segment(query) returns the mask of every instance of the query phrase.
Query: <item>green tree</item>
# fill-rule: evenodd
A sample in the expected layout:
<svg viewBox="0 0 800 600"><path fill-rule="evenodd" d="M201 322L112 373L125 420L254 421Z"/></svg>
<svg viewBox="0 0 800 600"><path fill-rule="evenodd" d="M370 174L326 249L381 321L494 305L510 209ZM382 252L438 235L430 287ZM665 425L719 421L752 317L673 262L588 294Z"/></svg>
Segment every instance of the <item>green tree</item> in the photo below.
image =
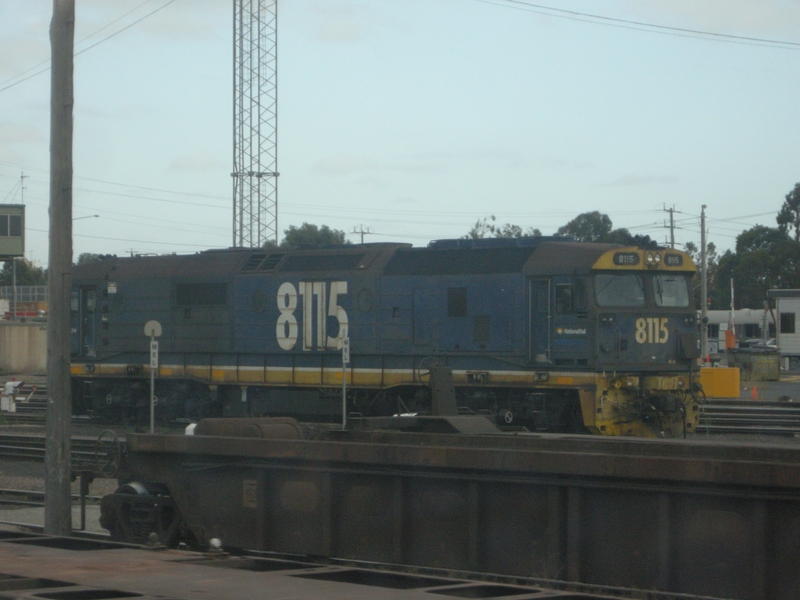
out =
<svg viewBox="0 0 800 600"><path fill-rule="evenodd" d="M649 237L645 236L642 238L638 236L635 237L631 235L628 229L624 228L612 229L601 241L605 243L616 243L626 245L637 244L640 240L646 244L650 243ZM645 243L644 238L648 238Z"/></svg>
<svg viewBox="0 0 800 600"><path fill-rule="evenodd" d="M593 212L582 213L556 231L557 235L569 236L580 242L601 242L612 230L612 222L609 216L598 211L591 211Z"/></svg>
<svg viewBox="0 0 800 600"><path fill-rule="evenodd" d="M541 236L542 234L538 228L531 227L524 231L520 226L509 223L502 225L495 225L496 217L492 215L477 221L473 227L462 239L481 239L489 237L500 238L518 238L532 236Z"/></svg>
<svg viewBox="0 0 800 600"><path fill-rule="evenodd" d="M284 231L284 238L279 246L284 247L295 247L319 245L334 245L349 244L346 240L344 231L332 229L326 225L318 226L304 222L300 227L291 226ZM275 244L269 242L264 244L264 248L275 247Z"/></svg>
<svg viewBox="0 0 800 600"><path fill-rule="evenodd" d="M734 308L760 308L767 295L767 290L773 287L776 276L774 259L770 252L764 249L739 254L737 263L731 273L734 283ZM727 300L730 307L730 278L727 282L728 289ZM724 285L725 281L719 282Z"/></svg>
<svg viewBox="0 0 800 600"><path fill-rule="evenodd" d="M781 232L788 236L790 228L794 230L794 240L800 240L800 182L795 184L794 189L785 196L785 201L780 210L777 216L777 220L778 226Z"/></svg>
<svg viewBox="0 0 800 600"><path fill-rule="evenodd" d="M16 282L18 286L22 285L27 286L47 285L47 272L43 269L32 265L27 261L19 258L16 262ZM0 285L5 286L9 286L13 285L13 270L12 261L6 261L3 265L3 269L0 273Z"/></svg>
<svg viewBox="0 0 800 600"><path fill-rule="evenodd" d="M789 239L786 233L779 228L772 228L761 225L757 225L742 232L736 239L736 253L741 254L748 252L762 250L773 252L776 248L778 244Z"/></svg>
<svg viewBox="0 0 800 600"><path fill-rule="evenodd" d="M775 245L774 251L770 252L774 266L774 276L770 283L772 289L796 289L800 288L800 241L792 240L785 240Z"/></svg>
<svg viewBox="0 0 800 600"><path fill-rule="evenodd" d="M580 242L591 242L629 244L637 244L645 239L638 236L634 237L626 228L613 229L612 221L609 216L598 211L593 211L581 214L556 231L556 235L562 235L571 237ZM649 237L645 243L649 243Z"/></svg>
<svg viewBox="0 0 800 600"><path fill-rule="evenodd" d="M116 258L116 255L108 254L82 253L78 257L77 264L79 265L91 262L101 261L110 258Z"/></svg>
<svg viewBox="0 0 800 600"><path fill-rule="evenodd" d="M567 235L574 238L580 242L599 242L610 233L612 228L611 217L597 210L580 214L571 221L557 230L555 235Z"/></svg>
<svg viewBox="0 0 800 600"><path fill-rule="evenodd" d="M713 277L711 276L711 272L709 269L708 291L708 295L710 299L710 304L709 308L716 310L722 310L730 308L730 280L739 261L739 256L734 252L730 250L726 250L719 258Z"/></svg>
<svg viewBox="0 0 800 600"><path fill-rule="evenodd" d="M690 256L698 269L693 278L693 287L696 307L701 307L701 282L700 277L701 261L700 252L697 246L694 242L690 241L684 244L684 249ZM708 276L708 298L712 298L712 286L717 276L719 258L717 254L716 247L713 242L708 242L706 249L706 261Z"/></svg>
<svg viewBox="0 0 800 600"><path fill-rule="evenodd" d="M800 287L800 241L789 238L786 230L757 225L736 236L736 251L727 250L719 259L716 265L710 264L708 285L711 308L719 310L729 309L731 302L730 281L734 280L734 308L761 308L769 289L786 288L791 289Z"/></svg>
<svg viewBox="0 0 800 600"><path fill-rule="evenodd" d="M486 237L492 237L496 227L494 223L496 218L493 214L489 217L478 220L472 228L462 239L482 239Z"/></svg>
<svg viewBox="0 0 800 600"><path fill-rule="evenodd" d="M713 242L708 242L706 249L706 262L710 274L713 269L716 268L719 258L717 254L716 247ZM684 244L684 249L690 256L695 264L700 268L701 259L699 250L694 242L691 241Z"/></svg>

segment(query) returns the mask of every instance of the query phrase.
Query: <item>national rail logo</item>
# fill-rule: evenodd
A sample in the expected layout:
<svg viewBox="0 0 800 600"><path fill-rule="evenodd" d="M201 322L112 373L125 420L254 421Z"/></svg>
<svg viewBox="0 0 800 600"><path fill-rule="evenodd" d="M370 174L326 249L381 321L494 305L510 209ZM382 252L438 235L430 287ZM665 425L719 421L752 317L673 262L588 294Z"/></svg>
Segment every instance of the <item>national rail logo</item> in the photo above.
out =
<svg viewBox="0 0 800 600"><path fill-rule="evenodd" d="M586 328L567 328L559 327L555 330L557 335L586 335L587 331Z"/></svg>

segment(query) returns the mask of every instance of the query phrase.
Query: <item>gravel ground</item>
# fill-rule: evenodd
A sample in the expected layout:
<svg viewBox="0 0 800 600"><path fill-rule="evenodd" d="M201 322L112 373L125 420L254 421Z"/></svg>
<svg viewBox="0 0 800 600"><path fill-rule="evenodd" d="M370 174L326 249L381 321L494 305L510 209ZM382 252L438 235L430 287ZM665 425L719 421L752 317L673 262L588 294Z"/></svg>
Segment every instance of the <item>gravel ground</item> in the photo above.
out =
<svg viewBox="0 0 800 600"><path fill-rule="evenodd" d="M44 492L44 479L45 475L44 464L35 462L1 460L0 465L0 488L30 491ZM90 485L89 495L100 496L113 492L117 486L117 479L107 479L96 479ZM80 494L79 480L71 483L72 494Z"/></svg>
<svg viewBox="0 0 800 600"><path fill-rule="evenodd" d="M795 375L784 375L780 381L757 381L751 382L745 381L741 382L741 391L739 399L744 400L753 400L754 395L758 401L771 401L800 402L800 376Z"/></svg>

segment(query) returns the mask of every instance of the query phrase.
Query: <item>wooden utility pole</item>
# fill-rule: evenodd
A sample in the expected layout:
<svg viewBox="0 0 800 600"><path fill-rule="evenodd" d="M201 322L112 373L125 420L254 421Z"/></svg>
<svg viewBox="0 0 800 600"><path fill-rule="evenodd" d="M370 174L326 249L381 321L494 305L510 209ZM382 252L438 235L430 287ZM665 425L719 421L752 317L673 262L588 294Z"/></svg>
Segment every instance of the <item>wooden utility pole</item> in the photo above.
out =
<svg viewBox="0 0 800 600"><path fill-rule="evenodd" d="M50 31L51 47L51 103L49 249L48 276L49 294L47 336L47 378L49 397L46 416L45 493L45 534L66 536L71 534L70 455L71 427L71 406L69 358L70 308L72 249L72 176L73 98L73 54L75 7L74 0L54 0Z"/></svg>

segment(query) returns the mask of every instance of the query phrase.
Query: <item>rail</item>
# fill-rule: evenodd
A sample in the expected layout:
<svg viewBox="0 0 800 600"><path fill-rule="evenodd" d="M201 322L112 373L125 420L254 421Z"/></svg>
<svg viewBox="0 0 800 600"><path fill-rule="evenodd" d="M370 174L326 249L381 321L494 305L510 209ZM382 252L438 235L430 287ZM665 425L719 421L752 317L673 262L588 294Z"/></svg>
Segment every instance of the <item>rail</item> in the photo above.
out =
<svg viewBox="0 0 800 600"><path fill-rule="evenodd" d="M89 471L98 476L114 477L124 447L124 439L118 438L111 432L104 432L98 437L73 437L71 441L71 459L73 471ZM0 437L0 459L44 462L46 447L46 440L45 436L3 433Z"/></svg>
<svg viewBox="0 0 800 600"><path fill-rule="evenodd" d="M732 433L783 436L800 436L800 403L789 402L739 401L734 400L705 402L701 407L699 423L696 431L700 434L725 434Z"/></svg>
<svg viewBox="0 0 800 600"><path fill-rule="evenodd" d="M45 495L44 492L25 490L10 489L0 488L0 504L4 505L19 506L28 506L37 507L44 506ZM85 500L95 503L99 503L101 497L97 496L86 496ZM80 501L82 497L78 494L71 494L72 501Z"/></svg>

